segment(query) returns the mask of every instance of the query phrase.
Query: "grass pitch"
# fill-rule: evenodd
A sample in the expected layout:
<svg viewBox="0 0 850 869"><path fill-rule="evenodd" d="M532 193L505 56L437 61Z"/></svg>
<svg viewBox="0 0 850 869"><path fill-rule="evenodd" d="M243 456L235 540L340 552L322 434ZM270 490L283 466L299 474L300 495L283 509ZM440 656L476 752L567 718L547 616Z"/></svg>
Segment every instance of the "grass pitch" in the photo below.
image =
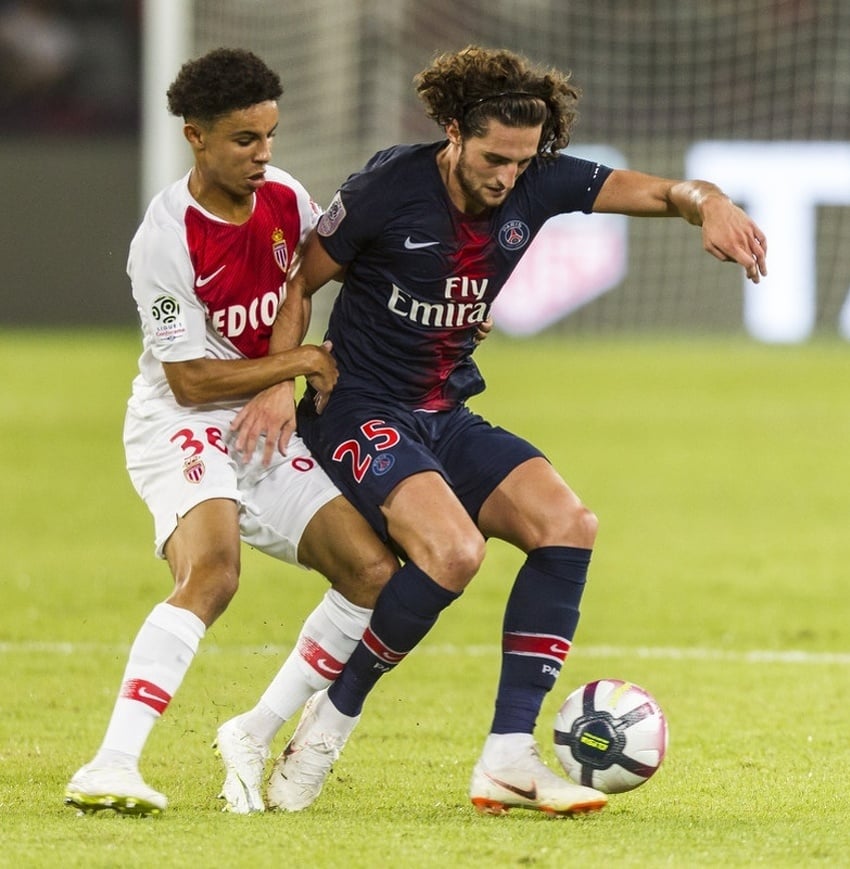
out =
<svg viewBox="0 0 850 869"><path fill-rule="evenodd" d="M246 550L241 590L226 615L210 630L180 692L152 736L141 765L145 777L171 800L163 818L80 817L62 805L63 787L74 770L94 752L103 734L130 642L145 615L171 588L167 567L153 558L151 522L122 468L121 422L138 349L135 333L5 331L0 346L4 414L0 432L2 606L0 622L0 866L141 867L346 867L783 866L846 865L850 851L848 769L849 600L845 578L850 557L847 381L850 353L838 342L777 349L739 341L514 341L495 335L479 351L489 389L472 407L539 444L602 520L577 642L537 727L544 755L554 765L550 734L555 707L577 684L607 675L632 680L654 692L670 720L671 750L656 777L596 815L558 821L518 810L503 818L477 816L467 800L467 781L491 717L502 607L521 557L493 541L481 573L414 654L380 685L318 802L303 814L235 817L222 814L216 797L222 774L209 746L218 723L257 700L325 586L320 578Z"/></svg>

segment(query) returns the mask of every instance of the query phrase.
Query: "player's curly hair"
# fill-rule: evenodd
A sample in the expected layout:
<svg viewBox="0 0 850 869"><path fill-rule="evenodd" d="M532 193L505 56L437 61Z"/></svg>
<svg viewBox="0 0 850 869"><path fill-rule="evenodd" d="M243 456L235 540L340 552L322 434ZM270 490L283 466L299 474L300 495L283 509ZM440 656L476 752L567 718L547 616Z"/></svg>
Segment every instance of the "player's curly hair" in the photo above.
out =
<svg viewBox="0 0 850 869"><path fill-rule="evenodd" d="M168 107L171 114L181 117L209 123L224 114L270 100L276 100L284 93L279 76L252 52L242 49L217 48L198 58L184 63L176 78L167 91Z"/></svg>
<svg viewBox="0 0 850 869"><path fill-rule="evenodd" d="M542 156L551 156L568 144L571 128L577 117L576 107L581 91L569 82L570 74L534 65L525 57L504 49L490 49L470 45L460 51L438 55L432 65L413 77L417 93L424 103L429 117L443 128L455 119L463 136L481 136L486 134L487 122L493 118L510 127L543 126L537 152Z"/></svg>

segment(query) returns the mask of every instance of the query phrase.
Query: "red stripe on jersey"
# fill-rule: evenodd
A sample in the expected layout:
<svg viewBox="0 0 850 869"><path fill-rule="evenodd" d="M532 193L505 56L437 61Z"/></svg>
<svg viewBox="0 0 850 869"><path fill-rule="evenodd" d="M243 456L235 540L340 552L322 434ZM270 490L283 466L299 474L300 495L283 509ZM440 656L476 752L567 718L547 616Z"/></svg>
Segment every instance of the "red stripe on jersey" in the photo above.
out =
<svg viewBox="0 0 850 869"><path fill-rule="evenodd" d="M302 659L306 661L311 668L324 678L334 680L339 676L343 668L344 664L328 653L321 645L311 638L302 636L298 644L298 652Z"/></svg>
<svg viewBox="0 0 850 869"><path fill-rule="evenodd" d="M557 635L529 633L509 632L503 635L503 652L510 654L544 657L563 663L571 647L571 642Z"/></svg>
<svg viewBox="0 0 850 869"><path fill-rule="evenodd" d="M407 652L399 652L390 648L368 627L367 627L363 635L362 641L372 654L383 662L393 667L402 660L406 656Z"/></svg>
<svg viewBox="0 0 850 869"><path fill-rule="evenodd" d="M140 679L132 679L124 682L121 692L121 697L138 701L150 707L160 715L164 712L173 697L154 683Z"/></svg>
<svg viewBox="0 0 850 869"><path fill-rule="evenodd" d="M270 336L283 296L283 287L293 251L299 243L302 228L296 192L286 185L275 181L268 181L256 192L254 209L248 221L239 225L212 219L196 207L189 207L184 216L187 245L195 276L194 291L205 306L210 326L247 358L257 358L267 355Z"/></svg>

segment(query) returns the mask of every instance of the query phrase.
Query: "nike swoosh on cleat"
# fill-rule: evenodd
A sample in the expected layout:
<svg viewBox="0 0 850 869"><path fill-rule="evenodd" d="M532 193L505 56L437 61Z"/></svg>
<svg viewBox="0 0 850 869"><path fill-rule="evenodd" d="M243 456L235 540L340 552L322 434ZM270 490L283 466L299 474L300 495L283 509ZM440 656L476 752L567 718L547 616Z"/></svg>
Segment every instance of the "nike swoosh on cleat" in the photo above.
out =
<svg viewBox="0 0 850 869"><path fill-rule="evenodd" d="M225 264L209 275L204 277L198 276L195 283L196 288L201 288L207 284L217 276L221 272L226 268L226 264Z"/></svg>
<svg viewBox="0 0 850 869"><path fill-rule="evenodd" d="M404 242L405 249L410 250L415 250L425 248L439 244L439 241L419 242L413 242L409 236L407 236Z"/></svg>
<svg viewBox="0 0 850 869"><path fill-rule="evenodd" d="M530 789L525 789L500 780L488 774L485 775L495 784L530 801L535 801L537 798L537 792L536 783L532 781Z"/></svg>

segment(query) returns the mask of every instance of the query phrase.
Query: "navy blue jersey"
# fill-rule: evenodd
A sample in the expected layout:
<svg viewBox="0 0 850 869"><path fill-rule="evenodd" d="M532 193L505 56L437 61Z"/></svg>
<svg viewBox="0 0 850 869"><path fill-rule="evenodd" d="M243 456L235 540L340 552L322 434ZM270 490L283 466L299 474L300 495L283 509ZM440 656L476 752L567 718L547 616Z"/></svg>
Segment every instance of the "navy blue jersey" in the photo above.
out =
<svg viewBox="0 0 850 869"><path fill-rule="evenodd" d="M435 160L445 141L430 144L396 146L376 154L363 170L347 178L318 224L318 234L328 255L348 269L329 321L328 334L341 373L336 389L354 389L375 396L390 396L412 409L447 410L484 389L484 382L472 358L476 327L488 317L491 305L526 249L546 220L556 214L577 211L589 213L610 168L563 154L554 159L534 158L502 205L477 216L465 215L452 204Z"/></svg>

